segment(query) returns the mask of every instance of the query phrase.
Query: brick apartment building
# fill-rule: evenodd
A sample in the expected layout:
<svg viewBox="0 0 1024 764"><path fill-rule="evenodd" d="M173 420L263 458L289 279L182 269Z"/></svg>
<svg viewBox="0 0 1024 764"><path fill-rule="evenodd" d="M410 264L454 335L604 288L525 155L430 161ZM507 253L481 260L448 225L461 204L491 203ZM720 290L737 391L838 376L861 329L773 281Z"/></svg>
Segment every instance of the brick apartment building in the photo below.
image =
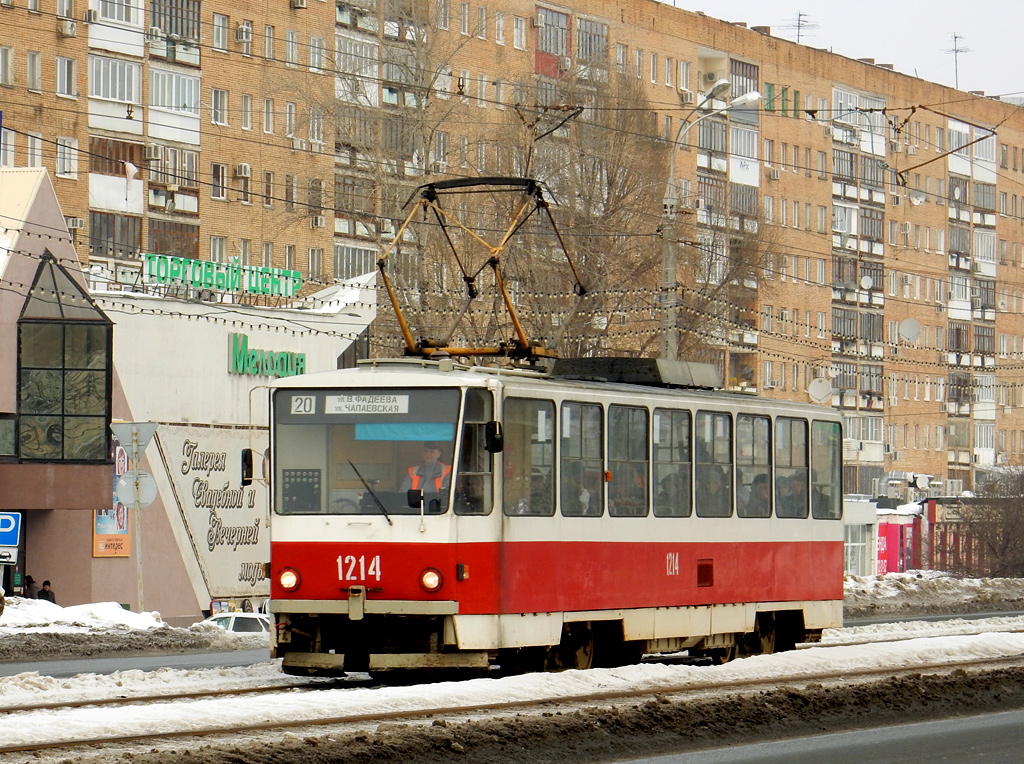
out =
<svg viewBox="0 0 1024 764"><path fill-rule="evenodd" d="M445 177L512 175L544 167L544 182L557 186L557 163L527 165L528 149L510 139L517 121L540 136L545 125L529 116L583 108L536 144L550 152L610 103L620 127L630 112L641 111L657 149L642 213L625 216L649 270L628 287L636 300L605 321L601 352L658 353L659 295L708 317L711 303L725 307L698 331L732 387L804 400L811 380L829 379L833 403L847 413L845 481L848 493L878 493L892 476L931 475L933 496L980 488L990 468L1020 462L1024 444L1022 284L1024 280L1024 134L1015 105L929 83L868 60L852 60L775 37L768 28L729 23L648 0L561 5L512 1L493 5L453 0L278 0L274 2L5 0L0 3L0 110L4 111L0 166L46 166L90 279L133 284L142 251L297 270L311 286L372 271L405 215L404 203L417 184ZM738 231L763 241L763 269L697 309L692 299L728 277ZM659 294L660 253L665 245L679 251L678 278ZM663 216L662 197L672 167L679 200L675 218ZM597 98L614 81L629 78L637 98ZM403 238L393 257L415 268L420 249ZM761 99L728 109L730 99L755 91ZM378 352L398 346L378 328ZM730 83L729 94L711 90L723 79ZM565 230L571 248L582 230ZM697 333L683 325L681 342Z"/></svg>

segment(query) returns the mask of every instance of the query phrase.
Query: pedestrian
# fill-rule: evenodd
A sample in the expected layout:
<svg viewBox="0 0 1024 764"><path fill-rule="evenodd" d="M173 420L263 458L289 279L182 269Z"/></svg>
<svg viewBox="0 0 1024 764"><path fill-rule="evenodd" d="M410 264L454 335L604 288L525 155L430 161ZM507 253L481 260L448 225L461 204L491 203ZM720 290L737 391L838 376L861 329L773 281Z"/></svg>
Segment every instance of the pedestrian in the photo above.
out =
<svg viewBox="0 0 1024 764"><path fill-rule="evenodd" d="M23 593L22 596L26 598L37 599L39 592L39 588L32 576L26 574L24 581Z"/></svg>
<svg viewBox="0 0 1024 764"><path fill-rule="evenodd" d="M47 600L55 604L55 595L51 587L51 582L48 580L44 580L42 587L38 594L38 599Z"/></svg>

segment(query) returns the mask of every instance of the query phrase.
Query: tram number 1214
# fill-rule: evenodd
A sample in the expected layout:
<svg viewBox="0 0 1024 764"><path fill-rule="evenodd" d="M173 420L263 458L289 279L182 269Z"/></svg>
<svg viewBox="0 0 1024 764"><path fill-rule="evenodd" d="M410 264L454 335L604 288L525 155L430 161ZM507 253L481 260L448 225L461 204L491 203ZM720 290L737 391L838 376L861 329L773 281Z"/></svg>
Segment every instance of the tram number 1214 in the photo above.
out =
<svg viewBox="0 0 1024 764"><path fill-rule="evenodd" d="M666 554L666 576L679 576L679 552L670 552Z"/></svg>
<svg viewBox="0 0 1024 764"><path fill-rule="evenodd" d="M381 577L381 568L379 555L373 557L368 560L365 556L339 555L337 559L339 581L362 581L371 577L379 582Z"/></svg>

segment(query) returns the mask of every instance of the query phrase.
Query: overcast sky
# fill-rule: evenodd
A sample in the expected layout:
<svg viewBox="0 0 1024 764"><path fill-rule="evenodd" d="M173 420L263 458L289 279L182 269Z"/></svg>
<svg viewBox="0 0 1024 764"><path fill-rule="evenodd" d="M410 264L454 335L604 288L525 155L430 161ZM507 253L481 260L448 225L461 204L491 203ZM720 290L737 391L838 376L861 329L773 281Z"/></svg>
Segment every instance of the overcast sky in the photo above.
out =
<svg viewBox="0 0 1024 764"><path fill-rule="evenodd" d="M953 54L944 52L954 48L953 33L962 37L956 45L972 51L958 55L959 89L980 90L989 95L1024 97L1024 76L1016 62L1023 17L1015 0L974 0L967 5L943 0L931 3L909 3L890 0L795 2L788 0L675 0L675 6L732 22L745 22L749 26L770 26L774 36L797 41L797 14L803 11L808 27L801 32L801 43L853 58L872 58L879 63L891 63L898 71L951 87L957 86Z"/></svg>

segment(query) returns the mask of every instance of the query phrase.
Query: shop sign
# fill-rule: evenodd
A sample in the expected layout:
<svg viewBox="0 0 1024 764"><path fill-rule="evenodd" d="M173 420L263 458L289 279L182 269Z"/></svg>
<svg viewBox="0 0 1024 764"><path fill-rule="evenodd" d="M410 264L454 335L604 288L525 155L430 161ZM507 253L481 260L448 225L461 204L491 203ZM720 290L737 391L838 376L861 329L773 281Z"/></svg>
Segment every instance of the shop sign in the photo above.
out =
<svg viewBox="0 0 1024 764"><path fill-rule="evenodd" d="M298 295L302 285L301 273L295 270L243 265L236 260L226 263L196 260L174 256L149 253L142 253L145 263L144 271L147 283L165 285L186 285L196 289L215 290L235 294L248 294L293 297Z"/></svg>
<svg viewBox="0 0 1024 764"><path fill-rule="evenodd" d="M249 348L247 334L231 333L229 339L231 360L230 373L242 375L287 377L305 373L306 354L287 351L277 351Z"/></svg>

